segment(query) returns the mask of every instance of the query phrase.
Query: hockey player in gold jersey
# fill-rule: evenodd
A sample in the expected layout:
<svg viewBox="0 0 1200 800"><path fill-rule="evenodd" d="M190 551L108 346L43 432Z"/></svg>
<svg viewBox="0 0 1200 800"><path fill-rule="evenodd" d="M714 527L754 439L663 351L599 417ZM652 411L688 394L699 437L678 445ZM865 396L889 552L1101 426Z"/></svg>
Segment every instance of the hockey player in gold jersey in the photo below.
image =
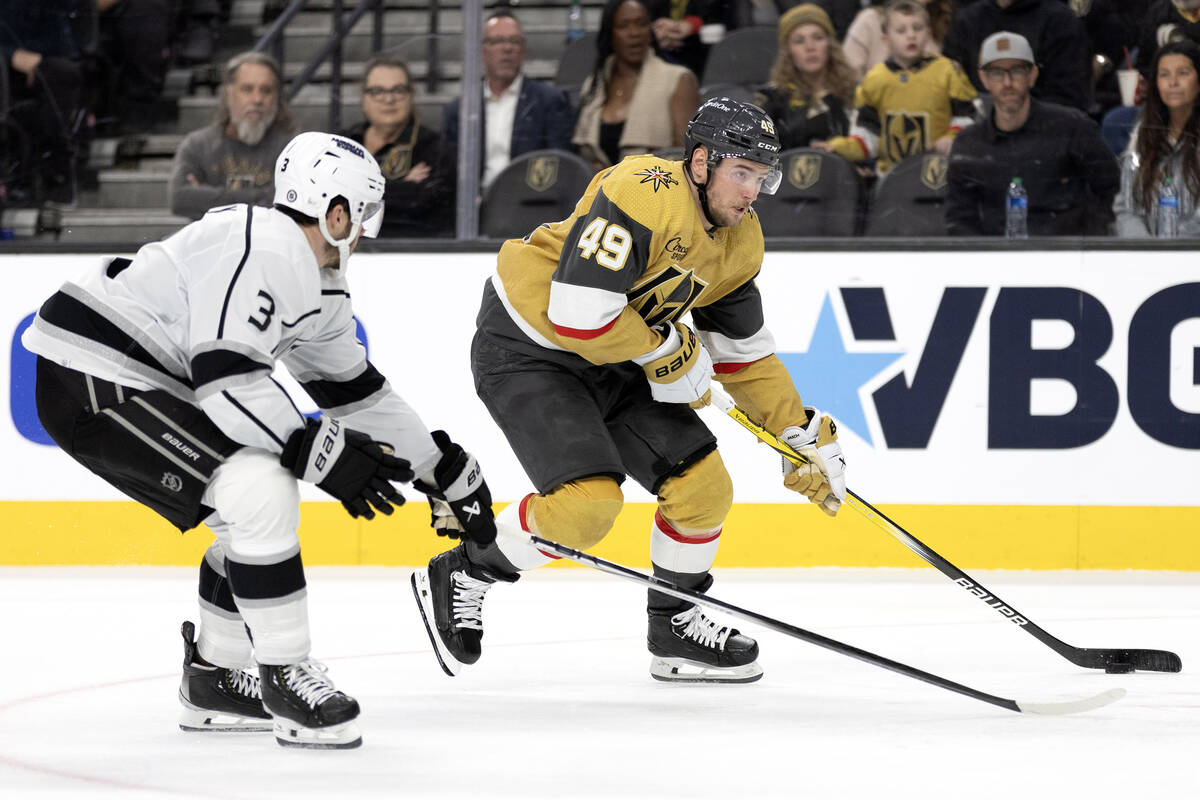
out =
<svg viewBox="0 0 1200 800"><path fill-rule="evenodd" d="M706 591L733 488L711 433L693 409L707 403L713 373L742 406L793 445L812 455L814 464L786 472L784 483L834 515L845 495L844 462L831 419L804 405L774 348L755 281L764 253L763 236L752 205L759 193L779 187L779 142L771 119L756 106L717 97L701 106L687 126L685 161L671 162L652 155L632 156L595 177L569 218L542 225L525 237L502 245L496 273L486 285L471 357L477 391L538 490L498 515L498 541L484 547L467 540L413 575L413 588L438 658L448 675L479 659L484 593L497 581L514 581L518 573L552 560L528 539L529 533L588 550L609 532L623 503L621 484L627 475L659 498L650 530L650 551L655 574L689 588ZM651 673L656 679L749 682L760 677L756 641L704 616L699 607L650 591L648 603Z"/></svg>
<svg viewBox="0 0 1200 800"><path fill-rule="evenodd" d="M836 137L829 141L829 148L854 162L876 158L879 173L884 173L905 157L932 150L948 155L955 133L973 121L976 91L961 68L944 56L931 56L925 53L929 38L929 16L925 6L915 0L893 0L883 11L883 30L889 53L888 59L871 69L855 91L855 119L848 137Z"/></svg>

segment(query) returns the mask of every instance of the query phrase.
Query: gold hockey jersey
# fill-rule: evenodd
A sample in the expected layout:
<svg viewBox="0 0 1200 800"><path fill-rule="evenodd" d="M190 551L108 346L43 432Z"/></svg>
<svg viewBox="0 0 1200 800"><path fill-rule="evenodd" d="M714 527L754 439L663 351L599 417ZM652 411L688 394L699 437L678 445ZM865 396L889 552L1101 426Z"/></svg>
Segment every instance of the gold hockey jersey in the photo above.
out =
<svg viewBox="0 0 1200 800"><path fill-rule="evenodd" d="M964 72L947 57L923 57L906 70L890 59L871 68L855 92L856 120L850 135L863 143L867 158L877 156L880 173L885 172L905 157L930 150L936 140L971 123L974 111L972 103L977 94Z"/></svg>
<svg viewBox="0 0 1200 800"><path fill-rule="evenodd" d="M647 155L631 157L595 176L569 218L540 226L523 239L505 241L478 320L482 331L521 340L538 347L548 360L575 355L595 365L627 362L656 348L664 338L654 327L691 314L693 327L713 358L717 376L745 408L774 430L806 418L787 370L774 355L774 340L764 323L761 299L754 281L765 250L760 224L752 210L736 226L707 232L679 162Z"/></svg>

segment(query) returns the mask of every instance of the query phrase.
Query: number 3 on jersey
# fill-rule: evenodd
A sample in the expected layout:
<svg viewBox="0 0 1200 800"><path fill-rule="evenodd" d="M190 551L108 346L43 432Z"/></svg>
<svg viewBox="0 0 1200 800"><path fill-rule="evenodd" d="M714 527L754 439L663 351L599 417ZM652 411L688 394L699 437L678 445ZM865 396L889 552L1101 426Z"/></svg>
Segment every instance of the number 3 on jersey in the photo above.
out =
<svg viewBox="0 0 1200 800"><path fill-rule="evenodd" d="M608 269L618 271L623 268L629 255L632 239L630 232L616 223L610 224L606 219L598 217L590 222L583 231L577 244L582 259L589 260L595 255L596 262Z"/></svg>

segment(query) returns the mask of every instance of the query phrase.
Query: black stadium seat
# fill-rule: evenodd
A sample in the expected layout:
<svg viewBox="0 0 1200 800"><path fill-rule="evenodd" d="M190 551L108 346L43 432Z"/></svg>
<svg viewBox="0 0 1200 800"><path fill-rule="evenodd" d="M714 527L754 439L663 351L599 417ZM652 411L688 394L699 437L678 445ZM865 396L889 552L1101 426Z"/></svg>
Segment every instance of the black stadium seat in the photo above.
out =
<svg viewBox="0 0 1200 800"><path fill-rule="evenodd" d="M777 52L777 26L754 26L732 30L710 48L701 81L702 93L710 97L703 88L719 84L735 84L740 86L754 88L766 83Z"/></svg>
<svg viewBox="0 0 1200 800"><path fill-rule="evenodd" d="M507 238L524 236L542 223L562 220L569 216L595 174L589 164L573 153L564 150L546 149L526 153L513 160L495 179L487 189L480 210L480 234L489 238Z"/></svg>
<svg viewBox="0 0 1200 800"><path fill-rule="evenodd" d="M852 164L840 156L813 149L795 148L781 153L782 182L775 196L760 194L754 205L766 236L820 237L847 237L856 234L861 181Z"/></svg>
<svg viewBox="0 0 1200 800"><path fill-rule="evenodd" d="M894 166L880 181L875 196L866 232L870 236L917 237L944 236L947 232L944 216L944 207L947 195L947 157L938 153L928 152L907 157Z"/></svg>
<svg viewBox="0 0 1200 800"><path fill-rule="evenodd" d="M567 91L572 103L572 108L577 108L583 82L593 73L597 56L596 33L585 33L582 37L567 45L560 58L553 83Z"/></svg>

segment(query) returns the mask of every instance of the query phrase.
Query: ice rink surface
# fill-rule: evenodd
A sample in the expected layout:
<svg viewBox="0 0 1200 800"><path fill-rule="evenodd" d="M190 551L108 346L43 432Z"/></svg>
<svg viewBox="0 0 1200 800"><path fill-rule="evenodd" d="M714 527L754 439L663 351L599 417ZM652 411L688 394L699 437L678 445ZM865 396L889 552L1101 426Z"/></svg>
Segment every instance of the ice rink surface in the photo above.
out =
<svg viewBox="0 0 1200 800"><path fill-rule="evenodd" d="M1069 573L971 572L980 582L1053 634L1076 646L1163 648L1181 654L1183 673L1109 675L1076 667L932 570L800 570L719 572L713 596L996 695L1022 700L1067 700L1122 686L1129 694L1112 706L1075 716L1039 717L1006 711L766 630L740 625L759 640L764 678L746 686L676 686L648 678L643 590L634 584L586 570L543 570L489 593L483 659L453 680L436 665L410 593L407 569L317 568L307 571L315 657L327 662L332 678L363 705L361 749L324 753L279 748L269 734L188 734L177 729L181 620L195 617L195 570L167 568L2 568L0 575L0 797L271 798L801 798L990 798L994 799L1200 797L1200 575L1171 573Z"/></svg>

